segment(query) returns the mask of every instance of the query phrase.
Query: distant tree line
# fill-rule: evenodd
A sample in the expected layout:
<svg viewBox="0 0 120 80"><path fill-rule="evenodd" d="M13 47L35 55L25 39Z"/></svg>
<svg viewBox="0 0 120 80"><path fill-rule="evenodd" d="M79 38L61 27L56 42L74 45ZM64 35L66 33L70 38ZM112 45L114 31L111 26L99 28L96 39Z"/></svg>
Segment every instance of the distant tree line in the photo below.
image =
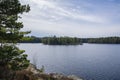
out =
<svg viewBox="0 0 120 80"><path fill-rule="evenodd" d="M55 37L46 37L41 39L41 41L43 44L54 45L74 45L81 44L81 42L79 38L73 37L75 38L67 37L59 37L53 36Z"/></svg>
<svg viewBox="0 0 120 80"><path fill-rule="evenodd" d="M33 36L29 37L26 37L24 38L19 42L24 43L41 43L51 45L75 45L85 43L92 43L107 44L120 44L120 37L108 37L94 38L84 38L70 37L55 37L57 36L49 37L45 37L41 38Z"/></svg>
<svg viewBox="0 0 120 80"><path fill-rule="evenodd" d="M120 44L120 37L103 37L99 38L90 38L86 41L89 43L95 43L108 44Z"/></svg>
<svg viewBox="0 0 120 80"><path fill-rule="evenodd" d="M22 39L19 43L41 43L41 38L33 36L27 36L23 38Z"/></svg>

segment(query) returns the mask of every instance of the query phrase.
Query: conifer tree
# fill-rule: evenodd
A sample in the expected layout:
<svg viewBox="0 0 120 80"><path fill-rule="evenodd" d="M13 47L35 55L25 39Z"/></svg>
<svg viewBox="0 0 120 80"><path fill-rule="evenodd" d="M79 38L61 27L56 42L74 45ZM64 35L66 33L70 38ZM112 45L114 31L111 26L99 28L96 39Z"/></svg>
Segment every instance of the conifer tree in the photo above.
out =
<svg viewBox="0 0 120 80"><path fill-rule="evenodd" d="M17 45L18 41L20 41L25 35L26 34L30 33L30 31L26 31L26 32L20 30L23 28L23 23L18 20L18 19L22 18L19 16L25 12L29 12L30 10L30 9L29 5L22 5L19 0L0 0L0 67L6 67L11 70L19 70L27 68L28 64L29 66L29 61L27 59L27 55L22 53L24 53L24 50L20 50L16 45Z"/></svg>

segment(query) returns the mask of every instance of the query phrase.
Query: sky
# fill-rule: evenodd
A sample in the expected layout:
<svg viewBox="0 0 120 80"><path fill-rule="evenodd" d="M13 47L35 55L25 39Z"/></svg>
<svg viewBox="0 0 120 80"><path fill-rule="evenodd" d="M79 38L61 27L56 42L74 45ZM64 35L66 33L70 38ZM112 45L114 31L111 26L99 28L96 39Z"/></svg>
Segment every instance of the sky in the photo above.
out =
<svg viewBox="0 0 120 80"><path fill-rule="evenodd" d="M80 37L84 38L87 37L97 37L116 36L120 36L120 0L20 0L22 4L29 4L31 8L31 11L28 13L24 13L22 16L21 22L22 20L24 24L24 29L22 30L32 30L31 35L40 37L49 36L54 36L52 35L61 36Z"/></svg>

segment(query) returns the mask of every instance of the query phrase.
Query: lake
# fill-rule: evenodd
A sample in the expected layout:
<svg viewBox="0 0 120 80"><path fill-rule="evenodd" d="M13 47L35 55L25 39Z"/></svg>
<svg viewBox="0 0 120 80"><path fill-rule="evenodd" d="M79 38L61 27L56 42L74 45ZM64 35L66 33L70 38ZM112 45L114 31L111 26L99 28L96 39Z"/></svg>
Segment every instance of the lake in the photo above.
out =
<svg viewBox="0 0 120 80"><path fill-rule="evenodd" d="M28 54L28 58L33 64L37 65L38 69L39 67L40 69L43 64L45 68L45 72L50 73L61 73L67 75L75 75L83 78L86 80L120 80L120 45L114 44L89 44L65 46L66 45L52 45L34 44L21 44L18 46L22 49L26 50L26 52L24 53Z"/></svg>

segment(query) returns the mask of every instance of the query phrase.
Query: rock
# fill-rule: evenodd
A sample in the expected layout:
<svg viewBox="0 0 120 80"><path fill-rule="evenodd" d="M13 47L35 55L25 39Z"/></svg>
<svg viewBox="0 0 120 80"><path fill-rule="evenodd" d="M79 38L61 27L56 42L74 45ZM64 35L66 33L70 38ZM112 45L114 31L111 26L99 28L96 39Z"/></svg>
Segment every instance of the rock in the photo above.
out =
<svg viewBox="0 0 120 80"><path fill-rule="evenodd" d="M57 73L50 73L50 74L53 78L60 79L60 80L65 79L63 80L67 79L70 80L68 79L73 80L84 80L74 75L65 76L65 75Z"/></svg>
<svg viewBox="0 0 120 80"><path fill-rule="evenodd" d="M37 69L35 65L31 64L30 64L28 68L25 70L32 72L34 74L39 74L40 73L38 69Z"/></svg>
<svg viewBox="0 0 120 80"><path fill-rule="evenodd" d="M65 77L61 74L55 73L52 73L48 74L55 78L60 78Z"/></svg>
<svg viewBox="0 0 120 80"><path fill-rule="evenodd" d="M74 75L69 75L68 78L70 78L74 80L84 80Z"/></svg>
<svg viewBox="0 0 120 80"><path fill-rule="evenodd" d="M57 73L48 73L50 74L45 73L41 73L39 69L35 68L37 67L32 64L30 64L28 68L25 70L32 72L37 78L38 76L38 80L45 80L49 79L54 80L84 80L74 75L65 76L65 75Z"/></svg>

